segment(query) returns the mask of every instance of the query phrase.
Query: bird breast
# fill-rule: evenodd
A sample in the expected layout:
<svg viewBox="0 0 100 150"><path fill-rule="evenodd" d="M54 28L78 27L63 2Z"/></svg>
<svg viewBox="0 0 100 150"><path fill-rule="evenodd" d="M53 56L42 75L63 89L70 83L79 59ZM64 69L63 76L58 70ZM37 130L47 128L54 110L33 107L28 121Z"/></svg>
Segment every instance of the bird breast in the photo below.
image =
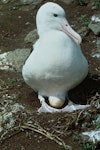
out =
<svg viewBox="0 0 100 150"><path fill-rule="evenodd" d="M33 81L38 80L50 79L56 80L57 78L57 82L59 80L66 82L70 82L68 81L74 79L76 83L80 81L86 76L88 68L87 62L81 51L80 46L75 43L72 39L67 36L62 32L51 32L49 33L44 35L38 40L34 46L34 50L29 57L25 64L23 68L24 76L25 78L25 76L30 79L31 77Z"/></svg>

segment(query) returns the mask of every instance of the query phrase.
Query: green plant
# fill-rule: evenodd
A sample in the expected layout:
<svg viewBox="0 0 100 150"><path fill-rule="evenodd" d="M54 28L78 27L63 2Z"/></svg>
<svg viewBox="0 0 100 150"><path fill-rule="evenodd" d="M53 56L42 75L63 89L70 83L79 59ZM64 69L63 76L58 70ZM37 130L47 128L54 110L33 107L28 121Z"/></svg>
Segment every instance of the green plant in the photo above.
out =
<svg viewBox="0 0 100 150"><path fill-rule="evenodd" d="M100 122L95 122L94 126L95 126L96 129L100 129Z"/></svg>
<svg viewBox="0 0 100 150"><path fill-rule="evenodd" d="M80 21L81 25L84 26L88 26L88 25L90 22L90 18L88 18L86 14L82 15L81 14Z"/></svg>
<svg viewBox="0 0 100 150"><path fill-rule="evenodd" d="M95 129L100 129L100 118L99 114L97 114L95 122L94 120L93 122L93 126L94 124ZM97 120L97 119L98 119L99 120Z"/></svg>
<svg viewBox="0 0 100 150"><path fill-rule="evenodd" d="M73 0L74 3L82 6L85 5L87 5L88 1L89 0Z"/></svg>
<svg viewBox="0 0 100 150"><path fill-rule="evenodd" d="M74 141L79 141L80 137L78 135L74 135L73 138Z"/></svg>
<svg viewBox="0 0 100 150"><path fill-rule="evenodd" d="M22 6L29 5L28 1L27 3L17 2L13 4L12 3L12 7L11 5L9 9L12 10L17 10Z"/></svg>
<svg viewBox="0 0 100 150"><path fill-rule="evenodd" d="M94 6L99 7L100 7L100 0L94 0Z"/></svg>
<svg viewBox="0 0 100 150"><path fill-rule="evenodd" d="M89 128L91 125L91 123L89 122L85 122L82 124L82 128L85 129Z"/></svg>
<svg viewBox="0 0 100 150"><path fill-rule="evenodd" d="M81 145L81 150L95 150L96 147L94 143L88 142L86 143L82 141L79 141L80 147Z"/></svg>
<svg viewBox="0 0 100 150"><path fill-rule="evenodd" d="M26 138L31 139L33 134L35 133L32 131L30 131L32 132L26 131Z"/></svg>
<svg viewBox="0 0 100 150"><path fill-rule="evenodd" d="M81 136L75 135L73 136L73 140L78 142L81 148L81 150L95 150L96 146L94 143L88 141L84 141L79 137Z"/></svg>

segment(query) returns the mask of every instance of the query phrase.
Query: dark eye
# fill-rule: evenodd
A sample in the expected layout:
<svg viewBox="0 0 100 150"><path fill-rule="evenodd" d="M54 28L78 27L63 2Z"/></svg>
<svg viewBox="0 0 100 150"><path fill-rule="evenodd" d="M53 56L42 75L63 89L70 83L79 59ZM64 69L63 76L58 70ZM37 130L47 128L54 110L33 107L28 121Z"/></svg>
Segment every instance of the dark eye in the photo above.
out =
<svg viewBox="0 0 100 150"><path fill-rule="evenodd" d="M58 15L56 14L54 14L54 17L58 17Z"/></svg>

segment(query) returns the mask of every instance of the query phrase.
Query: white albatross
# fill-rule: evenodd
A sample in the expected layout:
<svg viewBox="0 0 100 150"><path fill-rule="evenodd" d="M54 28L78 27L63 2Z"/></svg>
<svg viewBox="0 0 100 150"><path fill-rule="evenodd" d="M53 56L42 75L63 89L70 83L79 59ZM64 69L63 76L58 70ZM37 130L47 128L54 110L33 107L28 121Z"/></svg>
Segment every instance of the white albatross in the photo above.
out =
<svg viewBox="0 0 100 150"><path fill-rule="evenodd" d="M83 109L87 107L87 105L77 105L73 103L69 100L68 105L63 108L60 107L64 105L66 96L69 90L73 88L83 81L86 76L87 76L88 70L88 64L86 59L82 53L80 46L81 40L81 39L80 35L73 30L66 19L66 17L64 9L57 4L56 3L48 2L41 6L37 13L36 20L37 29L39 37L39 38L33 46L33 50L34 49L26 61L23 67L22 72L23 77L26 83L33 89L37 92L38 92L38 97L41 103L41 108L37 111L42 112L71 112L78 109ZM49 105L45 102L45 97L48 97Z"/></svg>

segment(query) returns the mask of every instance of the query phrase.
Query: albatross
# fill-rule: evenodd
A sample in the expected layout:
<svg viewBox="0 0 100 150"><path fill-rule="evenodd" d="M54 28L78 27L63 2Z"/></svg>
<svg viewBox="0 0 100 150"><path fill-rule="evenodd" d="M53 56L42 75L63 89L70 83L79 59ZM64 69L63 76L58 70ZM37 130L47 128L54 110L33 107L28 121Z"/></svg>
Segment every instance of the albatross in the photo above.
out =
<svg viewBox="0 0 100 150"><path fill-rule="evenodd" d="M38 112L71 112L75 110L87 108L87 105L81 105L75 104L71 101L69 100L68 104L64 107L63 107L66 100L67 94L68 96L68 91L75 87L82 82L87 75L88 73L88 63L86 59L81 50L81 49L80 45L82 40L80 35L72 29L66 18L66 16L65 12L63 8L57 4L52 2L48 2L44 4L43 4L39 9L36 16L36 24L39 37L39 38L33 46L33 50L34 49L26 61L23 67L22 72L23 77L26 83L27 84L38 93L38 99L40 100L41 106L38 110ZM45 103L47 98L49 103Z"/></svg>

